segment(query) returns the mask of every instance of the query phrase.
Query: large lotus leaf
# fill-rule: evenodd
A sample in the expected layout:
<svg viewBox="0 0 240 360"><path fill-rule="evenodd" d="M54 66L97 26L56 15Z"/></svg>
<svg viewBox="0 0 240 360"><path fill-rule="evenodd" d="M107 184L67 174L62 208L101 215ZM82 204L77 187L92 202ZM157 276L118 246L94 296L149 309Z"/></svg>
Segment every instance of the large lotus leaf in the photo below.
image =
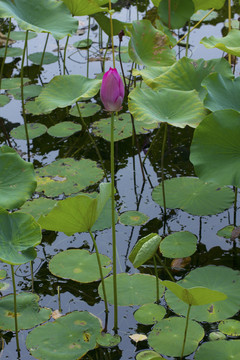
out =
<svg viewBox="0 0 240 360"><path fill-rule="evenodd" d="M55 321L38 327L29 333L26 340L26 345L33 357L37 359L66 360L77 360L83 357L89 350L94 349L97 345L96 339L100 335L101 329L101 325L99 319L86 311L79 312L75 311L59 318Z"/></svg>
<svg viewBox="0 0 240 360"><path fill-rule="evenodd" d="M135 76L142 76L143 79L146 84L151 87L154 88L154 80L161 75L171 69L171 66L161 66L157 67L148 67L138 70L140 69L133 69L132 74Z"/></svg>
<svg viewBox="0 0 240 360"><path fill-rule="evenodd" d="M235 29L232 29L228 34L228 35L222 38L215 38L214 36L210 36L209 38L204 37L200 42L201 43L207 48L216 48L228 53L236 56L240 56L240 31Z"/></svg>
<svg viewBox="0 0 240 360"><path fill-rule="evenodd" d="M56 276L66 279L70 279L79 282L84 283L88 283L99 280L101 278L97 259L96 253L92 254L86 250L82 249L70 249L59 253L52 258L49 263L49 271ZM105 255L100 254L100 258L103 275L104 277L108 275L111 270L111 267L109 267L111 260Z"/></svg>
<svg viewBox="0 0 240 360"><path fill-rule="evenodd" d="M161 241L161 237L157 234L155 232L144 237L139 240L138 241L132 250L129 256L129 260L132 262L134 267L136 268L140 266L153 257L155 254Z"/></svg>
<svg viewBox="0 0 240 360"><path fill-rule="evenodd" d="M171 13L170 11L171 27L173 29L178 29L184 26L186 22L190 19L193 14L195 9L194 5L193 0L171 0ZM161 1L158 8L158 13L162 21L167 25L168 25L169 8L169 1L167 0L161 0Z"/></svg>
<svg viewBox="0 0 240 360"><path fill-rule="evenodd" d="M109 36L111 36L111 26L109 17L106 16L106 15L98 13L99 14L94 15L94 18L98 23L103 31ZM129 23L125 23L116 19L112 19L113 27L113 34L114 36L119 34L121 30L124 30L124 27L128 25L129 27Z"/></svg>
<svg viewBox="0 0 240 360"><path fill-rule="evenodd" d="M217 359L220 360L237 360L239 359L240 349L240 340L219 340L217 341L205 342L200 346L195 355L195 360Z"/></svg>
<svg viewBox="0 0 240 360"><path fill-rule="evenodd" d="M162 89L158 91L155 91L149 88L146 89L136 88L129 93L129 110L133 115L135 120L146 123L166 122L177 127L183 128L187 125L191 127L196 127L205 116L205 111L202 103L199 98L197 93L195 90L189 91L184 91L169 89Z"/></svg>
<svg viewBox="0 0 240 360"><path fill-rule="evenodd" d="M73 104L80 100L85 100L91 98L96 95L100 88L101 84L101 80L95 79L90 79L85 77L81 75L60 75L54 77L43 89L36 101L37 107L43 112L41 113L46 113L59 107L62 108Z"/></svg>
<svg viewBox="0 0 240 360"><path fill-rule="evenodd" d="M185 231L181 231L174 233L167 236L161 241L160 246L160 251L164 257L173 258L181 258L191 256L196 250L197 241L197 237L193 234L191 232Z"/></svg>
<svg viewBox="0 0 240 360"><path fill-rule="evenodd" d="M240 160L240 144L239 140L240 132L240 113L233 110L220 110L208 115L195 131L191 147L191 154L190 159L194 166L197 175L204 181L208 181L217 183L221 185L233 185L239 187L240 185Z"/></svg>
<svg viewBox="0 0 240 360"><path fill-rule="evenodd" d="M165 66L172 65L175 61L175 55L174 50L170 49L170 41L167 35L153 27L149 20L143 20L139 21L132 21L132 27L128 29L131 34L131 37L129 43L129 54L133 61L140 65L151 66Z"/></svg>
<svg viewBox="0 0 240 360"><path fill-rule="evenodd" d="M176 63L170 67L168 71L154 79L150 85L153 89L158 90L162 88L169 88L177 90L182 90L189 91L195 89L199 94L202 101L206 93L206 90L201 84L204 78L213 72L222 73L229 78L233 78L231 68L227 60L223 58L218 59L214 59L206 61L202 59L194 60L184 57Z"/></svg>
<svg viewBox="0 0 240 360"><path fill-rule="evenodd" d="M218 73L215 73L210 75L204 80L202 84L207 90L207 94L204 103L205 107L213 112L217 110L232 109L240 112L239 96L238 96L240 89L240 77L233 79L228 78L230 77L225 77Z"/></svg>
<svg viewBox="0 0 240 360"><path fill-rule="evenodd" d="M120 114L117 118L115 115L114 122L114 141L118 141L132 136L133 131L132 128L131 115L128 113L124 114ZM111 118L105 118L95 122L92 124L93 128L93 133L97 136L103 137L106 141L111 141ZM145 124L141 122L135 122L135 128L136 134L143 134L148 133L148 130L158 127L157 123L148 124L150 123Z"/></svg>
<svg viewBox="0 0 240 360"><path fill-rule="evenodd" d="M28 214L16 212L11 214L6 211L0 211L0 246L1 250L0 255L0 261L13 265L23 264L28 262L36 258L37 254L34 247L40 244L42 235L41 234L41 229L32 216Z"/></svg>
<svg viewBox="0 0 240 360"><path fill-rule="evenodd" d="M99 6L99 2L96 0L80 0L82 1L76 0L62 0L68 8L73 16L79 16L90 15L99 12L106 11L109 9L107 8L102 8Z"/></svg>
<svg viewBox="0 0 240 360"><path fill-rule="evenodd" d="M224 293L227 297L226 300L211 303L207 305L192 306L190 313L190 318L199 321L215 322L221 320L231 317L239 311L240 295L237 289L240 287L240 272L223 266L215 266L211 265L205 267L194 269L183 279L176 283L180 284L183 287L188 289L194 287L204 287ZM177 297L169 290L167 290L165 296L168 305L175 313L187 316L188 305Z"/></svg>
<svg viewBox="0 0 240 360"><path fill-rule="evenodd" d="M35 189L37 184L33 166L32 164L25 161L13 150L9 150L11 149L5 146L0 148L0 206L7 209L13 209L19 207L29 198L30 198Z"/></svg>
<svg viewBox="0 0 240 360"><path fill-rule="evenodd" d="M35 219L37 222L41 215L45 215L49 213L53 208L56 205L57 201L51 199L43 198L38 198L31 201L27 201L21 208L19 211L20 212L31 214Z"/></svg>
<svg viewBox="0 0 240 360"><path fill-rule="evenodd" d="M174 357L181 357L182 348L184 337L184 331L186 324L186 319L178 317L171 317L166 319L161 320L156 324L155 324L148 337L148 342L151 347L156 351L164 355ZM199 342L203 339L204 335L204 331L202 327L197 323L190 320L188 323L188 328L185 346L183 355L185 356L195 351L197 347Z"/></svg>
<svg viewBox="0 0 240 360"><path fill-rule="evenodd" d="M38 302L40 297L36 294L24 292L17 294L17 309L18 329L29 329L44 322L48 320L51 314L51 309L45 308L40 308ZM14 311L14 298L12 294L0 298L0 329L4 330L13 331L15 330Z"/></svg>
<svg viewBox="0 0 240 360"><path fill-rule="evenodd" d="M64 38L65 36L74 34L77 30L78 26L78 21L72 17L69 11L63 3L62 1L46 0L33 0L30 7L28 0L16 0L12 1L6 0L1 0L0 5L0 17L13 17L21 28L25 30L30 30L36 32L50 32L57 40Z"/></svg>
<svg viewBox="0 0 240 360"><path fill-rule="evenodd" d="M225 0L193 0L193 1L195 5L195 11L199 10L199 9L203 10L212 9L210 8L220 9L224 6L225 2Z"/></svg>
<svg viewBox="0 0 240 360"><path fill-rule="evenodd" d="M233 204L234 198L234 194L232 190L226 187L220 188L217 184L206 183L197 178L189 177L179 177L166 180L164 184L166 200L166 206L169 208L178 208L187 212L193 215L211 215L219 213L227 209ZM161 184L153 189L152 196L153 200L157 202L159 205L163 206L162 190L162 186Z"/></svg>
<svg viewBox="0 0 240 360"><path fill-rule="evenodd" d="M76 193L89 186L97 182L102 179L103 175L103 171L97 167L97 162L87 159L81 159L80 161L76 161L71 158L67 158L63 159L60 159L44 167L37 170L36 172L38 176L38 182L37 191L44 191L46 196L57 196L63 193L66 195Z"/></svg>
<svg viewBox="0 0 240 360"><path fill-rule="evenodd" d="M50 213L45 216L43 216L38 220L42 227L48 230L61 231L70 236L77 232L87 232L92 228L103 211L110 197L111 193L111 183L100 183L100 192L95 199L88 195L83 194L65 199L58 202L56 206L52 209Z"/></svg>
<svg viewBox="0 0 240 360"><path fill-rule="evenodd" d="M40 123L28 123L27 126L29 139L33 139L42 135L47 132L47 127L44 125ZM26 135L25 126L23 125L21 125L10 131L11 136L17 139L26 140Z"/></svg>
<svg viewBox="0 0 240 360"><path fill-rule="evenodd" d="M130 275L126 273L117 274L117 289L118 305L123 306L141 305L152 302L156 301L156 280L155 276L148 275L144 274L136 274ZM113 287L113 276L111 276L106 278L104 282L105 284L107 299L110 304L114 304ZM163 294L164 288L159 280L160 297ZM100 283L99 288L99 295L103 298L102 286Z"/></svg>

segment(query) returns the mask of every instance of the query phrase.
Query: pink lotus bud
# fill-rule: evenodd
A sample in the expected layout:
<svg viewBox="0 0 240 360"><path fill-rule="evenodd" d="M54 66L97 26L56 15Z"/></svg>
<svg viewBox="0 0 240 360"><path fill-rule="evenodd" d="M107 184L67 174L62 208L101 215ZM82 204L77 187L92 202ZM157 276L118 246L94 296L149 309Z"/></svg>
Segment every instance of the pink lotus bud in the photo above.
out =
<svg viewBox="0 0 240 360"><path fill-rule="evenodd" d="M102 83L100 93L101 100L104 105L105 109L112 112L113 111L119 111L121 108L124 96L124 86L121 78L118 72L114 67L114 69L110 68L104 75L102 81Z"/></svg>

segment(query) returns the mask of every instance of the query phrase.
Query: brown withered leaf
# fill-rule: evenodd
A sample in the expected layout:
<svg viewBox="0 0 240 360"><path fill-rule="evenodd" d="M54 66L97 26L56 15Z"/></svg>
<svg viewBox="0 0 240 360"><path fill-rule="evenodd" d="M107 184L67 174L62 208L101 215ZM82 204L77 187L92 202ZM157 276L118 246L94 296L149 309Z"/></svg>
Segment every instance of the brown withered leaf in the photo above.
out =
<svg viewBox="0 0 240 360"><path fill-rule="evenodd" d="M231 238L229 239L234 240L240 236L240 227L236 227L236 229L235 227L231 234Z"/></svg>
<svg viewBox="0 0 240 360"><path fill-rule="evenodd" d="M171 263L171 267L172 271L177 272L181 271L186 270L186 269L189 265L191 262L191 257L185 257L183 258L178 258L174 259Z"/></svg>
<svg viewBox="0 0 240 360"><path fill-rule="evenodd" d="M54 320L55 320L61 317L63 315L58 311L60 310L55 310L51 313L53 314L51 315Z"/></svg>
<svg viewBox="0 0 240 360"><path fill-rule="evenodd" d="M6 44L7 36L5 36L1 31L0 34L0 46L5 46ZM15 41L10 39L9 38L8 45L14 44L12 43L15 43Z"/></svg>

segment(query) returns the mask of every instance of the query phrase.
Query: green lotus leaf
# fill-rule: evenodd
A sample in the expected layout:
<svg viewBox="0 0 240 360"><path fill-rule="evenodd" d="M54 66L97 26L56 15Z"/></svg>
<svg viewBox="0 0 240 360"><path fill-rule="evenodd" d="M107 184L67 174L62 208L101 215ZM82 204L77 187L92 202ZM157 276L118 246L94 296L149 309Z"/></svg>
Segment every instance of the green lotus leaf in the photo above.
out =
<svg viewBox="0 0 240 360"><path fill-rule="evenodd" d="M107 8L102 8L99 6L99 2L96 0L80 0L82 1L76 0L62 0L67 7L70 11L73 16L80 16L91 15L99 12L106 11L109 9Z"/></svg>
<svg viewBox="0 0 240 360"><path fill-rule="evenodd" d="M221 321L218 326L219 331L220 331L225 334L229 336L240 336L240 321L232 319L226 319L228 320Z"/></svg>
<svg viewBox="0 0 240 360"><path fill-rule="evenodd" d="M29 329L46 321L50 318L51 314L51 309L45 308L40 308L38 303L39 299L38 295L32 293L22 292L17 295L17 309L18 329ZM4 330L13 331L15 330L14 311L14 299L12 294L0 298L0 329Z"/></svg>
<svg viewBox="0 0 240 360"><path fill-rule="evenodd" d="M196 127L205 116L205 111L202 103L199 98L197 93L195 90L189 91L184 91L169 89L162 89L158 91L155 91L149 88L146 89L136 88L129 93L129 110L137 121L147 123L165 122L171 125L178 127L183 128L187 125L191 127Z"/></svg>
<svg viewBox="0 0 240 360"><path fill-rule="evenodd" d="M193 234L191 232L185 231L181 231L169 235L167 236L161 241L160 246L160 251L164 257L173 258L181 258L190 256L196 251L197 247L197 237Z"/></svg>
<svg viewBox="0 0 240 360"><path fill-rule="evenodd" d="M101 110L101 106L98 104L90 102L87 103L83 102L79 102L78 104L80 111L82 117L87 117L95 115L97 112ZM74 106L70 111L70 114L77 117L80 117L77 107L78 106Z"/></svg>
<svg viewBox="0 0 240 360"><path fill-rule="evenodd" d="M118 305L123 306L142 305L148 303L156 301L156 280L155 276L148 275L144 274L136 274L130 275L126 273L117 274L117 289ZM110 304L114 304L113 291L113 277L109 276L104 280L106 291L107 299ZM159 280L160 297L163 294L164 288ZM100 283L98 290L100 295L103 299L102 285Z"/></svg>
<svg viewBox="0 0 240 360"><path fill-rule="evenodd" d="M80 124L76 124L72 122L68 121L63 121L65 122L62 122L50 127L47 131L49 135L57 137L66 137L70 136L79 131L81 131L82 127Z"/></svg>
<svg viewBox="0 0 240 360"><path fill-rule="evenodd" d="M23 52L22 48L14 47L8 47L7 50L7 55L5 56L10 57L21 57ZM5 47L0 49L0 57L4 57L5 51Z"/></svg>
<svg viewBox="0 0 240 360"><path fill-rule="evenodd" d="M32 216L28 214L20 213L16 212L11 214L6 211L2 211L0 214L0 248L1 246L0 260L9 264L14 265L23 264L28 262L34 259L37 254L34 247L40 244L42 235L41 234L41 229Z"/></svg>
<svg viewBox="0 0 240 360"><path fill-rule="evenodd" d="M49 268L50 272L54 275L66 279L70 279L82 283L88 283L99 280L101 276L100 276L98 263L96 253L92 254L86 250L82 249L73 249L69 250L66 250L59 253L52 258L49 263ZM108 266L111 264L111 259L104 255L100 254L100 258L103 275L105 278L110 272L112 268Z"/></svg>
<svg viewBox="0 0 240 360"><path fill-rule="evenodd" d="M235 228L234 225L230 225L226 226L218 231L217 234L218 236L223 237L227 239L230 239L232 237L232 233Z"/></svg>
<svg viewBox="0 0 240 360"><path fill-rule="evenodd" d="M193 215L211 215L219 213L229 208L233 204L234 198L234 192L229 188L225 187L221 188L217 185L213 183L206 183L197 178L189 177L179 177L166 180L164 184L166 200L166 206L169 208L178 208L187 212ZM154 188L152 193L152 197L159 205L163 206L162 190L162 186L161 184Z"/></svg>
<svg viewBox="0 0 240 360"><path fill-rule="evenodd" d="M171 11L170 15L171 21L171 26L169 26L173 29L178 29L184 26L189 19L190 19L193 14L195 10L195 6L194 5L193 0L171 0ZM169 5L169 1L167 0L161 0L159 5L158 8L158 13L162 21L167 25L168 25L168 21L169 11L168 7Z"/></svg>
<svg viewBox="0 0 240 360"><path fill-rule="evenodd" d="M127 211L123 213L122 213L119 218L119 222L124 225L137 226L145 224L149 219L150 218L146 215L138 211Z"/></svg>
<svg viewBox="0 0 240 360"><path fill-rule="evenodd" d="M161 320L156 324L155 324L148 337L148 342L151 347L156 351L164 355L174 357L180 357L181 355L184 336L184 331L186 323L186 319L178 317L171 317L166 319ZM185 356L195 351L198 346L198 343L202 340L204 336L204 331L200 324L190 320L188 323L188 328L185 346L183 355ZM174 338L174 344L172 343Z"/></svg>
<svg viewBox="0 0 240 360"><path fill-rule="evenodd" d="M190 20L192 21L196 21L197 22L202 20L202 22L208 22L217 18L218 17L218 13L216 11L212 11L203 21L202 18L207 15L209 11L207 10L198 10L192 15Z"/></svg>
<svg viewBox="0 0 240 360"><path fill-rule="evenodd" d="M37 189L38 192L44 191L46 196L57 196L63 193L66 195L77 193L83 189L101 180L103 176L103 171L97 167L97 162L87 159L81 159L79 162L71 158L66 158L57 160L46 166L42 168L37 169L36 174L38 175L37 180L38 184Z"/></svg>
<svg viewBox="0 0 240 360"><path fill-rule="evenodd" d="M120 61L120 58L121 56L121 60L123 63L127 63L132 62L132 61L128 53L128 46L121 46L120 53L120 55L119 57L119 53L116 55L115 59L118 61ZM134 68L133 70L135 70Z"/></svg>
<svg viewBox="0 0 240 360"><path fill-rule="evenodd" d="M85 39L78 41L73 44L74 47L82 49L90 48L93 42L91 39Z"/></svg>
<svg viewBox="0 0 240 360"><path fill-rule="evenodd" d="M28 198L30 198L35 189L37 184L33 166L31 163L25 161L12 149L6 146L2 146L0 149L0 207L7 209L14 209L21 206Z"/></svg>
<svg viewBox="0 0 240 360"><path fill-rule="evenodd" d="M6 78L2 79L1 86L2 89L4 90L8 90L13 89L20 88L21 84L21 79L20 77L17 77L13 78ZM27 84L25 83L32 81L28 78L23 78L23 84Z"/></svg>
<svg viewBox="0 0 240 360"><path fill-rule="evenodd" d="M47 128L45 125L38 123L28 123L27 126L29 139L33 139L42 135L47 132ZM11 136L17 139L26 140L26 136L25 127L24 125L21 125L10 131Z"/></svg>
<svg viewBox="0 0 240 360"><path fill-rule="evenodd" d="M145 304L141 306L138 310L135 311L134 316L135 320L139 323L147 325L150 325L162 320L166 313L166 311L164 307L160 305L153 303L148 303L150 304Z"/></svg>
<svg viewBox="0 0 240 360"><path fill-rule="evenodd" d="M1 280L5 278L7 276L7 272L6 271L2 269L1 271L0 269L0 278Z"/></svg>
<svg viewBox="0 0 240 360"><path fill-rule="evenodd" d="M211 48L209 49L215 48L219 49L229 54L237 56L240 56L240 44L239 46L240 38L240 31L235 29L232 29L228 34L228 35L222 38L215 38L214 36L210 36L209 38L204 37L200 42L202 44L207 48Z"/></svg>
<svg viewBox="0 0 240 360"><path fill-rule="evenodd" d="M106 16L106 15L99 13L94 15L94 18L97 22L103 31L109 36L111 36L111 26L109 17ZM121 30L124 30L125 26L129 26L131 24L124 22L120 21L116 19L112 19L113 25L113 34L114 36L119 34Z"/></svg>
<svg viewBox="0 0 240 360"><path fill-rule="evenodd" d="M20 209L19 212L27 213L34 217L37 222L40 217L42 215L47 215L53 208L57 203L57 201L51 199L43 198L38 198L31 201L27 201Z"/></svg>
<svg viewBox="0 0 240 360"><path fill-rule="evenodd" d="M42 90L42 86L33 84L22 87L24 88L23 89L23 97L25 100L31 98L38 96ZM21 92L21 88L18 88L14 89L8 90L8 93L12 95L13 95L16 100L20 100L22 99Z"/></svg>
<svg viewBox="0 0 240 360"><path fill-rule="evenodd" d="M139 352L136 356L136 360L154 360L165 359L162 356L155 352L151 350L147 350ZM153 3L155 2L153 1L152 1ZM156 0L155 1L156 3Z"/></svg>
<svg viewBox="0 0 240 360"><path fill-rule="evenodd" d="M10 39L17 41L21 40L25 40L26 36L26 32L24 31L11 31L10 34ZM28 34L28 40L30 40L37 37L37 34L34 32L29 31Z"/></svg>
<svg viewBox="0 0 240 360"><path fill-rule="evenodd" d="M153 257L156 252L161 241L161 237L157 234L156 233L152 233L144 237L139 240L138 241L132 250L129 256L129 260L132 262L134 267L137 268Z"/></svg>
<svg viewBox="0 0 240 360"><path fill-rule="evenodd" d="M85 77L81 75L60 75L54 77L43 89L39 96L36 100L36 104L42 112L42 113L46 113L59 107L62 108L73 104L80 100L84 100L89 99L96 95L100 88L101 84L101 80L95 79L90 79Z"/></svg>
<svg viewBox="0 0 240 360"><path fill-rule="evenodd" d="M199 321L216 322L233 316L239 309L240 294L236 290L240 284L240 279L239 272L223 266L216 266L210 265L205 267L194 269L182 280L181 280L176 283L189 290L190 288L197 287L205 287L212 290L218 291L226 295L226 299L222 301L212 302L206 305L192 306L190 313L190 318ZM169 290L167 290L165 294L165 299L169 307L176 313L186 316L188 308L188 304L186 304Z"/></svg>
<svg viewBox="0 0 240 360"><path fill-rule="evenodd" d="M225 335L219 331L214 331L210 333L209 335L209 339L210 341L214 341L225 340L226 339L226 335Z"/></svg>
<svg viewBox="0 0 240 360"><path fill-rule="evenodd" d="M146 84L150 87L154 88L154 86L155 78L159 77L161 75L171 69L171 66L160 66L158 67L147 67L140 70L138 69L133 69L132 74L135 76L141 76Z"/></svg>
<svg viewBox="0 0 240 360"><path fill-rule="evenodd" d="M213 8L217 9L221 9L224 5L225 4L225 0L193 0L193 1L195 5L195 11L199 10L200 9L205 10Z"/></svg>
<svg viewBox="0 0 240 360"><path fill-rule="evenodd" d="M109 333L102 333L98 336L97 341L97 342L100 346L104 347L108 347L109 348L117 346L121 341L121 337L119 335L115 334L116 335L112 335Z"/></svg>
<svg viewBox="0 0 240 360"><path fill-rule="evenodd" d="M240 153L240 144L239 140L240 132L240 113L233 110L219 110L207 116L194 132L194 134L191 149L190 161L193 163L196 174L204 181L214 182L220 185L233 185L239 187L240 185L240 169L239 165Z"/></svg>
<svg viewBox="0 0 240 360"><path fill-rule="evenodd" d="M209 358L213 359L224 360L230 360L228 359L238 360L240 351L240 340L220 340L216 341L206 342L200 346L195 355L195 360L205 360Z"/></svg>
<svg viewBox="0 0 240 360"><path fill-rule="evenodd" d="M28 334L26 341L26 345L33 357L37 359L66 360L77 360L83 357L89 350L94 349L97 345L97 338L100 334L101 326L99 319L86 311L75 311L59 318L57 320L35 328L35 329Z"/></svg>
<svg viewBox="0 0 240 360"><path fill-rule="evenodd" d="M153 27L153 26L149 20L143 20L139 21L132 21L132 27L128 27L128 31L130 32L131 36L129 43L129 54L133 61L140 65L151 66L165 66L172 65L176 61L175 56L174 50L170 49L170 41L167 35Z"/></svg>
<svg viewBox="0 0 240 360"><path fill-rule="evenodd" d="M77 30L78 26L78 21L72 17L69 11L63 3L62 1L46 0L41 0L35 1L34 6L29 6L29 0L14 0L14 2L6 0L1 0L0 5L0 17L13 17L17 22L20 27L24 30L30 30L38 33L41 32L48 32L52 34L55 38L59 40L65 37L65 36L74 34Z"/></svg>
<svg viewBox="0 0 240 360"><path fill-rule="evenodd" d="M0 107L2 107L6 105L10 102L10 98L6 95L5 94L1 94L0 97Z"/></svg>
<svg viewBox="0 0 240 360"><path fill-rule="evenodd" d="M58 56L55 55L51 53L47 52L45 52L42 64L50 64L54 63L58 61ZM42 60L42 57L43 53L41 52L35 52L37 53L33 53L28 56L28 59L34 63L35 64L40 65Z"/></svg>

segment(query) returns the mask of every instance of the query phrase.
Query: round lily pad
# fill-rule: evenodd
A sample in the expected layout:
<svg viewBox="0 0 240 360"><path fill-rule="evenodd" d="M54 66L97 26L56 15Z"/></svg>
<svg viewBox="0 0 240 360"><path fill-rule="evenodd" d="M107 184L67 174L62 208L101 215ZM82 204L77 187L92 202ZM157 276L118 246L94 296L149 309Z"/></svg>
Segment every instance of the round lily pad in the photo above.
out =
<svg viewBox="0 0 240 360"><path fill-rule="evenodd" d="M0 97L0 107L2 107L9 103L10 102L10 98L6 95L5 94L1 94Z"/></svg>
<svg viewBox="0 0 240 360"><path fill-rule="evenodd" d="M156 324L154 326L148 337L148 342L151 347L156 351L164 355L174 357L180 357L182 350L183 341L184 337L184 331L186 324L186 319L178 317L172 317L165 319L161 320ZM184 351L184 356L185 356L195 351L199 343L204 336L204 331L202 327L197 323L193 321L189 320L188 327L187 336ZM174 344L172 343L174 338Z"/></svg>
<svg viewBox="0 0 240 360"><path fill-rule="evenodd" d="M136 360L155 360L164 359L163 357L154 351L150 350L147 350L139 352L136 356Z"/></svg>
<svg viewBox="0 0 240 360"><path fill-rule="evenodd" d="M51 199L43 198L38 198L33 200L25 202L25 203L21 208L19 211L20 212L31 214L35 219L37 222L41 215L45 215L49 213L57 203L57 201Z"/></svg>
<svg viewBox="0 0 240 360"><path fill-rule="evenodd" d="M47 131L47 127L45 125L38 123L29 123L31 124L27 124L29 139L33 139L42 135ZM23 125L21 125L15 128L10 132L11 136L17 139L26 140L25 126Z"/></svg>
<svg viewBox="0 0 240 360"><path fill-rule="evenodd" d="M105 347L114 347L118 345L121 341L121 338L118 334L114 335L107 333L102 333L98 336L97 341L97 342L100 346Z"/></svg>
<svg viewBox="0 0 240 360"><path fill-rule="evenodd" d="M136 274L130 275L126 273L117 274L117 281L118 301L118 305L122 306L141 305L152 302L156 301L156 280L155 276L148 275L144 274ZM114 277L110 276L105 279L105 285L108 302L111 304L114 304L113 291L113 278ZM163 294L164 289L159 280L160 296ZM103 298L102 286L100 283L99 288L99 295Z"/></svg>
<svg viewBox="0 0 240 360"><path fill-rule="evenodd" d="M145 304L140 307L134 314L134 317L137 322L142 324L149 325L153 324L161 320L162 320L166 313L166 311L164 307L160 305L153 303L148 303L150 304Z"/></svg>
<svg viewBox="0 0 240 360"><path fill-rule="evenodd" d="M71 194L76 193L89 186L96 183L103 178L103 171L97 167L97 162L87 159L81 159L79 162L71 158L66 158L57 160L46 166L37 170L36 172L38 176L38 182L37 191L44 191L46 196L57 196L63 193L67 195Z"/></svg>
<svg viewBox="0 0 240 360"><path fill-rule="evenodd" d="M11 31L10 34L10 39L17 41L20 40L25 40L26 36L26 32L24 31ZM28 40L30 40L37 37L37 33L29 31L28 34Z"/></svg>
<svg viewBox="0 0 240 360"><path fill-rule="evenodd" d="M1 86L2 89L5 90L15 89L20 87L21 85L21 79L20 77L16 77L14 78L6 78L2 79ZM32 81L28 78L23 78L23 84L27 84L25 83Z"/></svg>
<svg viewBox="0 0 240 360"><path fill-rule="evenodd" d="M121 224L126 225L135 226L139 226L144 224L148 221L149 217L146 215L138 211L127 211L120 215L119 220Z"/></svg>
<svg viewBox="0 0 240 360"><path fill-rule="evenodd" d="M207 10L199 10L195 12L191 17L191 21L195 21L197 22L201 20L209 11ZM203 21L204 22L210 21L217 18L218 17L218 13L216 11L212 11Z"/></svg>
<svg viewBox="0 0 240 360"><path fill-rule="evenodd" d="M86 102L79 102L78 105L80 109L81 115L83 117L87 117L95 115L97 112L101 110L101 106L95 103L90 102L84 103ZM78 111L77 106L75 106L70 110L70 114L74 116L79 117L79 115Z"/></svg>
<svg viewBox="0 0 240 360"><path fill-rule="evenodd" d="M6 277L7 273L6 271L2 269L1 271L0 269L0 279L4 279Z"/></svg>
<svg viewBox="0 0 240 360"><path fill-rule="evenodd" d="M160 250L162 254L164 257L173 258L181 258L191 256L196 250L197 241L197 237L193 234L187 231L183 231L181 232L177 232L169 235L162 240L160 244Z"/></svg>
<svg viewBox="0 0 240 360"><path fill-rule="evenodd" d="M47 52L45 52L43 60L43 64L50 64L58 61L58 56L55 55L51 53ZM35 52L37 53L33 53L28 56L28 59L34 63L34 64L39 65L41 64L42 52Z"/></svg>
<svg viewBox="0 0 240 360"><path fill-rule="evenodd" d="M38 295L31 293L23 292L18 294L17 295L17 309L18 329L29 329L46 321L50 318L51 314L51 309L45 308L40 308L38 303L39 299ZM13 294L0 297L0 329L4 330L15 331L14 310L14 303Z"/></svg>
<svg viewBox="0 0 240 360"><path fill-rule="evenodd" d="M24 86L23 89L23 97L25 100L28 99L33 98L39 95L42 89L42 86L33 84L29 84L31 85ZM12 95L13 95L16 100L21 100L22 96L21 95L21 88L15 88L17 89L12 89L7 92Z"/></svg>
<svg viewBox="0 0 240 360"><path fill-rule="evenodd" d="M65 122L62 122L50 127L48 130L48 134L55 137L66 137L70 136L76 132L80 131L82 128L83 127L79 124L76 124L72 122L68 121L63 121Z"/></svg>
<svg viewBox="0 0 240 360"><path fill-rule="evenodd" d="M22 48L14 47L8 47L7 50L7 55L5 56L10 57L18 57L22 56L23 50ZM5 53L5 47L0 49L0 57L3 57Z"/></svg>
<svg viewBox="0 0 240 360"><path fill-rule="evenodd" d="M91 47L91 46L93 42L91 39L85 39L78 41L73 44L74 47L76 48L85 49Z"/></svg>
<svg viewBox="0 0 240 360"><path fill-rule="evenodd" d="M215 322L218 321L223 320L232 316L239 311L240 294L237 290L240 285L240 273L224 266L216 266L211 265L193 270L182 280L176 283L186 288L199 287L205 287L209 289L219 291L223 293L228 297L225 300L211 303L206 305L192 306L190 313L190 318L199 321ZM165 294L165 298L169 307L176 313L186 316L188 307L189 306L179 299L168 289Z"/></svg>
<svg viewBox="0 0 240 360"><path fill-rule="evenodd" d="M225 335L219 331L214 331L210 333L209 335L209 339L210 341L214 341L225 340L226 339L226 335Z"/></svg>
<svg viewBox="0 0 240 360"><path fill-rule="evenodd" d="M53 275L66 279L69 279L83 283L88 283L99 280L100 276L96 253L92 253L92 255L89 251L82 249L73 249L69 250L63 251L53 257L50 261L49 265L49 269ZM102 267L103 277L107 276L111 270L110 263L111 265L111 260L107 256L100 254L100 259Z"/></svg>
<svg viewBox="0 0 240 360"><path fill-rule="evenodd" d="M178 208L187 212L193 215L211 215L219 213L229 208L232 204L234 200L234 193L230 188L224 187L221 188L217 185L213 183L206 183L197 178L191 177L181 177L177 178L173 178L165 181L164 185L165 189L166 205L169 208ZM152 196L153 200L163 207L162 186L161 184L153 189Z"/></svg>
<svg viewBox="0 0 240 360"><path fill-rule="evenodd" d="M226 226L218 231L217 234L218 236L223 237L227 239L230 239L232 235L232 233L235 227L233 226L235 225L229 225L227 226Z"/></svg>
<svg viewBox="0 0 240 360"><path fill-rule="evenodd" d="M218 340L220 341L216 341L206 342L201 345L197 351L195 355L195 360L217 359L220 360L237 360L239 359L240 349L240 340Z"/></svg>
<svg viewBox="0 0 240 360"><path fill-rule="evenodd" d="M218 326L219 330L223 333L229 336L240 336L240 321L232 319L226 319L228 320L221 321Z"/></svg>
<svg viewBox="0 0 240 360"><path fill-rule="evenodd" d="M99 319L86 311L79 312L75 311L59 318L55 321L36 328L28 334L26 341L26 345L33 357L37 359L66 360L77 360L83 357L89 350L94 349L97 345L97 337L99 336L101 329L101 325Z"/></svg>

